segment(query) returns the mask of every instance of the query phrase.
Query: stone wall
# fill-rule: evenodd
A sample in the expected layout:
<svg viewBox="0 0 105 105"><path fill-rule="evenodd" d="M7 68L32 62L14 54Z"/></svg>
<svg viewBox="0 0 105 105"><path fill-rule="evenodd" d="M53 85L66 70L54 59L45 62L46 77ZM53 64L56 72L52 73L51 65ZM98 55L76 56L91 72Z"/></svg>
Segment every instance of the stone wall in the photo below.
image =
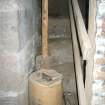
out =
<svg viewBox="0 0 105 105"><path fill-rule="evenodd" d="M0 105L28 105L28 75L32 72L35 65L35 59L36 51L38 40L38 31L39 27L38 24L39 16L40 18L37 2L38 4L38 0L0 0Z"/></svg>
<svg viewBox="0 0 105 105"><path fill-rule="evenodd" d="M97 9L96 7L96 24L95 43L96 49L94 57L94 64L93 77L94 77L92 88L92 105L105 105L105 0L96 0L97 4L96 5Z"/></svg>

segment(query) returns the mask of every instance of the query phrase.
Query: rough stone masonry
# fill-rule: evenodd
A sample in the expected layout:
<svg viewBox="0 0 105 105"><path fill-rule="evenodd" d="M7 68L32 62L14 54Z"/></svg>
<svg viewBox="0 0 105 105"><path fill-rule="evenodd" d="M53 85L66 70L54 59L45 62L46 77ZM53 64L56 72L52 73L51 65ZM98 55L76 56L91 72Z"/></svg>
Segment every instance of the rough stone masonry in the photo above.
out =
<svg viewBox="0 0 105 105"><path fill-rule="evenodd" d="M96 39L95 37L96 49L94 59L94 68L93 72L94 78L92 90L93 94L92 99L92 105L105 105L105 0L96 0L96 8L97 6L96 10L97 8L96 12L97 10L96 17L96 37L95 35Z"/></svg>

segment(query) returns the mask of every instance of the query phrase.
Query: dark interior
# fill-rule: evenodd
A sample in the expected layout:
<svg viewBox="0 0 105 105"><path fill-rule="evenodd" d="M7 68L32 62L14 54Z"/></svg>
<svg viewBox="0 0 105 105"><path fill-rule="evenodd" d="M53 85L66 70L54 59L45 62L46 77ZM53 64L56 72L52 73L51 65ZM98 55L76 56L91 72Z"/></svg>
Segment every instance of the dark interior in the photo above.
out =
<svg viewBox="0 0 105 105"><path fill-rule="evenodd" d="M49 16L53 16L54 17L58 16L67 17L69 14L68 15L69 11L68 12L69 9L68 0L49 0ZM87 25L88 21L88 12L89 4L89 0L78 0L80 7L84 20L86 24L86 28L88 28L88 23Z"/></svg>

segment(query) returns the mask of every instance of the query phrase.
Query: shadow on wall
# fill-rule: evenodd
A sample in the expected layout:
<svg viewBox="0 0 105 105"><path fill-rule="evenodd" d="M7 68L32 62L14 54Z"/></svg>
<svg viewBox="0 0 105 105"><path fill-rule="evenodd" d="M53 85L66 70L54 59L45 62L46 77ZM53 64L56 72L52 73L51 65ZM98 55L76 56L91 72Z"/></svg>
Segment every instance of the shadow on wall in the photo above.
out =
<svg viewBox="0 0 105 105"><path fill-rule="evenodd" d="M68 16L68 12L69 14L68 9L69 11L68 6L68 0L49 0L49 16L54 16L52 17L61 16L65 16L63 17Z"/></svg>

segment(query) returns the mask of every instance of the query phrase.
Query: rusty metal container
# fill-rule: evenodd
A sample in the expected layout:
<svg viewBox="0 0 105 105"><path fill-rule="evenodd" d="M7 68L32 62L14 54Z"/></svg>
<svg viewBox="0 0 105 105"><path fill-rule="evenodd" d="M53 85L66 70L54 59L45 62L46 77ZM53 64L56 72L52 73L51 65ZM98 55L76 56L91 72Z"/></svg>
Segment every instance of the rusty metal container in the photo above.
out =
<svg viewBox="0 0 105 105"><path fill-rule="evenodd" d="M62 96L63 92L62 87L62 75L53 70L42 70L38 71L32 74L29 79L29 93L30 105L62 105L62 99L63 101Z"/></svg>

